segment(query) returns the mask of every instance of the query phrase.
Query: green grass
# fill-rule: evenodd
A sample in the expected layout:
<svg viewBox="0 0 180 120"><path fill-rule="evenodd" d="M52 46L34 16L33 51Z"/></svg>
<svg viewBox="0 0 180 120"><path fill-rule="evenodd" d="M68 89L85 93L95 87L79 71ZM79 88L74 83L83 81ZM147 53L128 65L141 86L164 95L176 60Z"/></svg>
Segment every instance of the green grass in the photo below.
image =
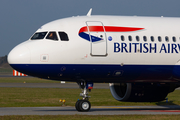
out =
<svg viewBox="0 0 180 120"><path fill-rule="evenodd" d="M31 116L0 116L0 119L3 120L15 120L13 119L22 120L82 120L80 119L85 120L95 120L93 119L102 120L141 120L139 119L148 120L178 120L180 119L180 115L152 115L154 116L150 115L116 115L112 116L104 115L96 115L98 116L90 115L91 116L85 115L55 115L51 116L53 115L49 115L41 116L33 115Z"/></svg>
<svg viewBox="0 0 180 120"><path fill-rule="evenodd" d="M75 102L79 99L81 99L80 95L78 94L82 91L79 89L70 89L50 88L0 88L0 107L25 107L46 106L60 106L63 104L59 103L59 99L65 99L66 101L66 105L69 106L74 106ZM94 106L110 106L117 105L121 106L140 105L173 105L175 104L180 105L180 90L177 90L167 96L169 101L167 104L166 101L148 103L150 102L138 102L140 103L134 102L120 102L115 100L112 96L109 89L93 89L90 93L89 95L91 96L90 101L93 107ZM14 77L8 78L10 77L3 77L5 78L0 78L0 84L3 83L24 83L22 82L31 83L59 83L59 81L54 81L31 77Z"/></svg>
<svg viewBox="0 0 180 120"><path fill-rule="evenodd" d="M0 107L31 107L52 106L60 106L63 104L59 102L59 99L65 99L66 101L66 106L74 106L76 101L81 98L78 94L82 91L79 89L69 89L49 88L0 88ZM90 120L94 119L103 120L137 120L141 119L152 120L178 120L180 119L180 115L126 115L115 115L111 116L101 115L94 116L80 115L57 115L49 116L51 115L41 116L32 115L26 116L19 116L15 115L17 116L0 116L1 120L12 120L16 119L21 120L30 120L34 119L39 120L50 120L48 119L54 120L58 119L67 120L71 119L72 120L76 120L83 119ZM164 102L166 101L158 102L151 102L153 103L146 102L148 103L142 102L138 103L134 102L120 102L115 100L112 96L109 89L93 89L90 93L89 95L91 96L90 101L92 105L92 107L95 106L132 106L137 105L135 106L144 105L180 105L180 90L176 90L168 95L169 103ZM59 83L59 81L53 81L30 77L13 77L11 78L0 78L0 84L3 83L23 83L24 81L27 83Z"/></svg>
<svg viewBox="0 0 180 120"><path fill-rule="evenodd" d="M77 100L81 98L78 94L82 91L79 89L70 89L50 88L0 88L0 107L23 107L52 106L61 106L62 104L63 103L59 103L59 99L65 99L66 101L66 106L74 106ZM169 103L164 102L166 101L158 102L151 102L153 103L147 102L142 102L138 103L134 102L120 102L115 100L112 96L109 89L93 89L89 96L91 96L90 101L93 107L94 106L115 106L120 105L118 106L143 105L172 105L177 104L175 105L180 105L180 90L177 90L172 93L168 94Z"/></svg>

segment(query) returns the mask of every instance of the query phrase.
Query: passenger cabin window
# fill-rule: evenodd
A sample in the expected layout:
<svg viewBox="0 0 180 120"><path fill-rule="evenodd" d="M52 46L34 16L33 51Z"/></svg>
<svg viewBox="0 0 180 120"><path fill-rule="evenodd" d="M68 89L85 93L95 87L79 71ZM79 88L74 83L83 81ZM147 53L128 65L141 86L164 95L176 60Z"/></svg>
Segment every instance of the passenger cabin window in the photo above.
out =
<svg viewBox="0 0 180 120"><path fill-rule="evenodd" d="M68 35L64 32L59 32L59 34L61 41L69 41Z"/></svg>
<svg viewBox="0 0 180 120"><path fill-rule="evenodd" d="M47 32L38 32L34 34L31 38L31 40L35 40L44 39L45 35L46 37Z"/></svg>
<svg viewBox="0 0 180 120"><path fill-rule="evenodd" d="M154 37L152 36L150 37L152 42L154 42Z"/></svg>
<svg viewBox="0 0 180 120"><path fill-rule="evenodd" d="M158 41L161 42L162 40L162 39L159 35L158 37Z"/></svg>
<svg viewBox="0 0 180 120"><path fill-rule="evenodd" d="M132 41L132 36L128 36L129 41Z"/></svg>
<svg viewBox="0 0 180 120"><path fill-rule="evenodd" d="M123 35L121 37L122 42L123 41L125 40L125 39Z"/></svg>
<svg viewBox="0 0 180 120"><path fill-rule="evenodd" d="M173 42L176 42L176 37L171 38L173 39Z"/></svg>
<svg viewBox="0 0 180 120"><path fill-rule="evenodd" d="M167 42L169 42L169 39L166 35L165 40Z"/></svg>
<svg viewBox="0 0 180 120"><path fill-rule="evenodd" d="M147 37L145 36L143 36L143 40L146 42L147 41Z"/></svg>
<svg viewBox="0 0 180 120"><path fill-rule="evenodd" d="M49 33L46 38L47 39L53 40L57 41L58 40L56 32L49 32Z"/></svg>
<svg viewBox="0 0 180 120"><path fill-rule="evenodd" d="M140 41L140 40L139 36L136 36L136 40L139 41Z"/></svg>

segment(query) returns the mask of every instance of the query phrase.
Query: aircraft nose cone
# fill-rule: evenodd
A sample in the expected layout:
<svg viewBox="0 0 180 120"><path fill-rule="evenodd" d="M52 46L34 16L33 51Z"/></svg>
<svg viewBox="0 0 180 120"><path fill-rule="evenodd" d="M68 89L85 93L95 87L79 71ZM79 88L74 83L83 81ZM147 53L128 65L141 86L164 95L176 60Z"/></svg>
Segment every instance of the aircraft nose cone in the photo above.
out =
<svg viewBox="0 0 180 120"><path fill-rule="evenodd" d="M8 56L8 62L10 65L13 64L26 64L30 63L30 50L25 46L19 45L21 46L17 46L13 49L11 51Z"/></svg>

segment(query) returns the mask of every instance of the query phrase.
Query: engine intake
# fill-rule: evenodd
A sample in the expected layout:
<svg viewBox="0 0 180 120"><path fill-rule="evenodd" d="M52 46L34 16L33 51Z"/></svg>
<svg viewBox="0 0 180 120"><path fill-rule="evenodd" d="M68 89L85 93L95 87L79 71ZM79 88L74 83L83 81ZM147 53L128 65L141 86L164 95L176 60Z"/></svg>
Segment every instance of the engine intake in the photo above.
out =
<svg viewBox="0 0 180 120"><path fill-rule="evenodd" d="M111 83L109 84L111 93L114 98L119 101L139 102L158 102L164 100L168 94L169 93L174 91L177 86L175 84L171 83Z"/></svg>

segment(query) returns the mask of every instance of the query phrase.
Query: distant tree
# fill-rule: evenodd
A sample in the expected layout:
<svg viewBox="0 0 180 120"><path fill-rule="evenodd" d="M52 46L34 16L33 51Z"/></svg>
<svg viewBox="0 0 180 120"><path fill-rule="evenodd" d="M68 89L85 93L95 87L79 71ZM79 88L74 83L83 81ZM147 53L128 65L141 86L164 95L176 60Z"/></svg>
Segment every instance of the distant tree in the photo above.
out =
<svg viewBox="0 0 180 120"><path fill-rule="evenodd" d="M0 66L1 66L8 63L7 60L7 54L6 56L0 57Z"/></svg>

